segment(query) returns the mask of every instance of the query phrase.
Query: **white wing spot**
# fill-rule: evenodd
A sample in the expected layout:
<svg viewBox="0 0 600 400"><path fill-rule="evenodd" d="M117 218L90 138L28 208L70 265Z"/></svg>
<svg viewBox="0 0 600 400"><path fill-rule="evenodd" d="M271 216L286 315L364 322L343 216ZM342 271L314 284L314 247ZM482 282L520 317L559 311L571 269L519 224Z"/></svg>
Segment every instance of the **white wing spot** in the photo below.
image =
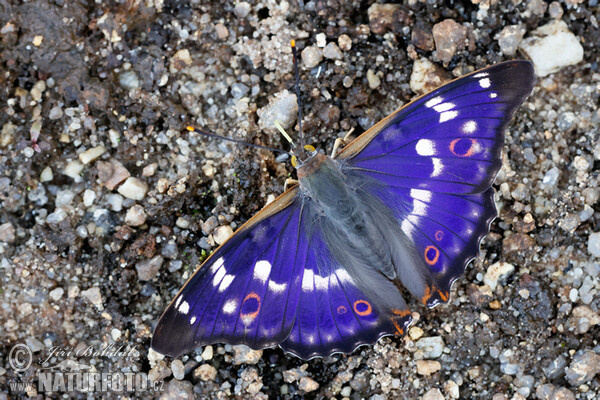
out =
<svg viewBox="0 0 600 400"><path fill-rule="evenodd" d="M434 106L434 110L440 113L453 109L455 106L455 104L451 103L441 103L441 104Z"/></svg>
<svg viewBox="0 0 600 400"><path fill-rule="evenodd" d="M280 294L284 292L287 286L287 283L276 283L275 281L271 280L269 280L268 286L269 290L277 294Z"/></svg>
<svg viewBox="0 0 600 400"><path fill-rule="evenodd" d="M493 92L492 91L489 95L489 97L493 99L497 97L498 96L497 93Z"/></svg>
<svg viewBox="0 0 600 400"><path fill-rule="evenodd" d="M416 146L416 150L419 155L424 156L430 156L435 155L435 149L434 142L430 140L426 139L421 139L417 142Z"/></svg>
<svg viewBox="0 0 600 400"><path fill-rule="evenodd" d="M315 281L315 285L317 289L317 290L326 291L328 288L329 275L328 277L324 277L317 275L314 276Z"/></svg>
<svg viewBox="0 0 600 400"><path fill-rule="evenodd" d="M226 274L226 269L223 267L216 272L216 273L213 278L213 286L215 286L216 287L221 281Z"/></svg>
<svg viewBox="0 0 600 400"><path fill-rule="evenodd" d="M220 284L218 290L220 292L222 292L226 290L230 285L235 277L235 275L227 274L223 279Z"/></svg>
<svg viewBox="0 0 600 400"><path fill-rule="evenodd" d="M345 269L340 268L335 270L335 274L341 283L354 283L352 278Z"/></svg>
<svg viewBox="0 0 600 400"><path fill-rule="evenodd" d="M224 263L224 259L225 258L221 257L215 261L210 268L210 271L214 274Z"/></svg>
<svg viewBox="0 0 600 400"><path fill-rule="evenodd" d="M471 134L475 132L477 129L477 125L476 121L472 120L469 120L463 124L462 129L463 133L467 134Z"/></svg>
<svg viewBox="0 0 600 400"><path fill-rule="evenodd" d="M312 291L314 287L314 274L312 270L310 269L305 269L303 274L302 285L302 290L306 292Z"/></svg>
<svg viewBox="0 0 600 400"><path fill-rule="evenodd" d="M223 312L227 314L230 314L234 313L237 307L237 301L234 299L230 300L229 300L224 304L223 308Z"/></svg>
<svg viewBox="0 0 600 400"><path fill-rule="evenodd" d="M429 108L431 108L444 101L444 99L440 96L436 96L438 97L433 98L425 103L425 106Z"/></svg>
<svg viewBox="0 0 600 400"><path fill-rule="evenodd" d="M181 313L185 315L187 315L189 311L189 304L187 301L183 301L177 310Z"/></svg>
<svg viewBox="0 0 600 400"><path fill-rule="evenodd" d="M175 308L178 308L180 303L182 299L182 296L179 296L176 301L175 304Z"/></svg>
<svg viewBox="0 0 600 400"><path fill-rule="evenodd" d="M427 211L428 207L427 206L424 202L418 201L413 201L413 214L420 215L427 215Z"/></svg>
<svg viewBox="0 0 600 400"><path fill-rule="evenodd" d="M196 321L196 316L192 316L192 318L190 320L190 325L193 325Z"/></svg>
<svg viewBox="0 0 600 400"><path fill-rule="evenodd" d="M441 159L433 157L432 159L434 171L432 172L431 177L436 177L440 175L443 170L444 167L442 162Z"/></svg>
<svg viewBox="0 0 600 400"><path fill-rule="evenodd" d="M480 86L485 89L490 87L491 86L491 82L489 78L482 78L484 79L480 79L479 82Z"/></svg>
<svg viewBox="0 0 600 400"><path fill-rule="evenodd" d="M488 73L486 72L481 72L476 74L472 77L477 78L483 78L488 76Z"/></svg>
<svg viewBox="0 0 600 400"><path fill-rule="evenodd" d="M315 342L315 336L311 334L307 336L307 340L309 343L310 344L314 344Z"/></svg>
<svg viewBox="0 0 600 400"><path fill-rule="evenodd" d="M414 227L408 219L406 219L402 221L401 226L402 231L409 237L412 238L413 236L414 231Z"/></svg>
<svg viewBox="0 0 600 400"><path fill-rule="evenodd" d="M445 111L447 112L443 112L440 114L439 123L442 123L453 119L457 117L459 113L457 112L459 111Z"/></svg>
<svg viewBox="0 0 600 400"><path fill-rule="evenodd" d="M259 260L255 265L253 277L258 280L262 282L264 285L268 279L271 271L271 267L272 267L270 262L266 260Z"/></svg>
<svg viewBox="0 0 600 400"><path fill-rule="evenodd" d="M419 189L411 189L410 194L410 196L414 199L420 200L424 202L429 203L431 199L432 194L430 191Z"/></svg>

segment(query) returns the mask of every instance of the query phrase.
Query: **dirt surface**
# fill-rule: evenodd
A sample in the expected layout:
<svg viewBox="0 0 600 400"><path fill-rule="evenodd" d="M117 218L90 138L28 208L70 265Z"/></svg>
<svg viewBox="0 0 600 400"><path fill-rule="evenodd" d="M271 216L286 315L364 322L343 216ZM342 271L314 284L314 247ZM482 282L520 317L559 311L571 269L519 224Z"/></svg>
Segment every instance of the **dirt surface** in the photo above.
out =
<svg viewBox="0 0 600 400"><path fill-rule="evenodd" d="M92 372L137 373L159 382L161 391L127 392L130 397L202 398L396 398L591 399L600 397L600 248L598 190L600 104L598 2L572 0L549 3L541 1L408 2L400 6L370 7L371 2L313 1L307 3L163 1L108 3L33 0L25 3L0 1L0 357L0 397L62 397L63 393L38 390L38 371L66 360L90 367ZM151 334L158 317L199 263L236 228L282 191L285 179L296 174L289 162L276 159L278 154L208 138L185 130L187 124L260 145L288 149L264 112L274 108L291 133L296 125L294 102L286 102L294 91L290 39L295 38L302 57L302 112L307 141L330 153L334 140L353 128L355 136L419 94L409 84L416 61L435 63L419 84L426 90L464 73L511 58L525 58L517 44L553 20L562 20L583 50L583 59L539 79L532 95L517 113L507 133L502 169L495 183L499 213L476 258L454 286L450 303L431 310L410 303L419 318L405 338L386 338L353 353L304 362L275 348L257 352L238 346L209 345L174 361L149 351ZM11 348L21 342L32 350L32 366L19 373L11 363ZM81 350L108 348L124 351L91 355ZM116 393L69 393L74 396L113 397ZM25 391L14 390L14 382L35 382ZM72 349L71 354L59 354L56 349Z"/></svg>

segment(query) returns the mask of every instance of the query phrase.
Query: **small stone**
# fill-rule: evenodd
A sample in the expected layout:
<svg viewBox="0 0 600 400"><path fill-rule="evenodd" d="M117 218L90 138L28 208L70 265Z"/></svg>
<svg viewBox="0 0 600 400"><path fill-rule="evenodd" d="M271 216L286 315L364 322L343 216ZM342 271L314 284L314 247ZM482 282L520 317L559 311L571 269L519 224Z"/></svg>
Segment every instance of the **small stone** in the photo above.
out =
<svg viewBox="0 0 600 400"><path fill-rule="evenodd" d="M435 336L433 337L427 337L419 339L415 344L417 350L414 356L415 359L434 359L439 357L442 353L444 346L443 340L441 336Z"/></svg>
<svg viewBox="0 0 600 400"><path fill-rule="evenodd" d="M415 61L413 65L413 68L410 79L410 87L412 91L418 94L422 94L427 93L449 81L444 72L440 67L425 58L422 58Z"/></svg>
<svg viewBox="0 0 600 400"><path fill-rule="evenodd" d="M377 35L381 35L387 32L391 27L394 20L394 12L400 8L400 4L385 4L373 3L367 11L369 20L369 26L372 32Z"/></svg>
<svg viewBox="0 0 600 400"><path fill-rule="evenodd" d="M530 36L521 43L520 48L533 62L535 70L537 76L542 77L558 71L562 68L571 65L575 65L583 60L584 51L579 40L569 29L566 23L561 20L554 20L546 24L533 31Z"/></svg>
<svg viewBox="0 0 600 400"><path fill-rule="evenodd" d="M344 386L340 392L340 395L343 397L348 397L350 396L352 392L352 388L349 386Z"/></svg>
<svg viewBox="0 0 600 400"><path fill-rule="evenodd" d="M199 379L206 382L215 380L217 376L217 370L211 365L207 364L203 364L194 370L193 374L195 379Z"/></svg>
<svg viewBox="0 0 600 400"><path fill-rule="evenodd" d="M135 266L136 270L138 274L138 279L142 281L149 281L153 279L159 272L164 260L160 254L155 257L138 262Z"/></svg>
<svg viewBox="0 0 600 400"><path fill-rule="evenodd" d="M572 386L578 386L582 384L590 382L594 377L594 376L600 372L600 356L593 351L587 350L578 350L575 354L569 366L566 371L566 378Z"/></svg>
<svg viewBox="0 0 600 400"><path fill-rule="evenodd" d="M525 159L526 160L530 163L532 164L536 164L538 159L536 155L534 153L532 148L528 147L523 150L523 155Z"/></svg>
<svg viewBox="0 0 600 400"><path fill-rule="evenodd" d="M429 390L419 399L422 400L445 400L444 396L443 395L440 390L436 388L433 388Z"/></svg>
<svg viewBox="0 0 600 400"><path fill-rule="evenodd" d="M307 46L301 53L302 62L307 68L311 69L317 66L321 62L323 57L321 49L315 46Z"/></svg>
<svg viewBox="0 0 600 400"><path fill-rule="evenodd" d="M589 253L595 257L600 258L600 232L591 232L588 238L587 248Z"/></svg>
<svg viewBox="0 0 600 400"><path fill-rule="evenodd" d="M435 50L435 47L433 35L430 29L428 29L422 26L417 25L412 29L411 36L411 43L416 47L422 50L427 51L431 51Z"/></svg>
<svg viewBox="0 0 600 400"><path fill-rule="evenodd" d="M142 176L146 177L150 177L154 175L158 166L158 164L156 163L151 163L143 168L142 175Z"/></svg>
<svg viewBox="0 0 600 400"><path fill-rule="evenodd" d="M438 361L424 360L417 360L416 363L417 371L418 375L429 376L437 372L441 369L441 365Z"/></svg>
<svg viewBox="0 0 600 400"><path fill-rule="evenodd" d="M351 50L352 46L352 41L350 37L346 34L343 34L339 36L338 40L338 44L339 48L343 51L347 51Z"/></svg>
<svg viewBox="0 0 600 400"><path fill-rule="evenodd" d="M234 98L235 99L239 99L245 96L249 93L250 89L248 86L242 83L236 82L231 85L231 93Z"/></svg>
<svg viewBox="0 0 600 400"><path fill-rule="evenodd" d="M258 125L263 130L274 133L278 131L274 124L277 120L285 130L291 128L296 121L297 117L298 107L296 95L286 90L283 91L278 93L270 101L268 105L257 110L257 113L259 117Z"/></svg>
<svg viewBox="0 0 600 400"><path fill-rule="evenodd" d="M449 380L444 383L444 388L443 386L444 391L447 395L449 398L456 399L460 398L460 392L458 384L453 380Z"/></svg>
<svg viewBox="0 0 600 400"><path fill-rule="evenodd" d="M434 25L432 31L433 36L436 48L435 58L445 63L449 63L452 59L456 52L465 48L467 44L467 28L463 26L451 19L446 19Z"/></svg>
<svg viewBox="0 0 600 400"><path fill-rule="evenodd" d="M46 221L51 224L57 224L63 221L67 216L66 211L62 208L56 208L54 212L50 214L46 217Z"/></svg>
<svg viewBox="0 0 600 400"><path fill-rule="evenodd" d="M311 378L309 377L302 377L299 382L298 387L298 389L306 393L308 393L316 390L319 388L319 384Z"/></svg>
<svg viewBox="0 0 600 400"><path fill-rule="evenodd" d="M217 227L218 223L218 219L214 216L210 216L207 220L203 222L201 227L202 229L203 234L208 235L213 232L213 230Z"/></svg>
<svg viewBox="0 0 600 400"><path fill-rule="evenodd" d="M330 59L339 60L343 58L343 55L339 47L335 43L331 42L323 49L323 56L328 59Z"/></svg>
<svg viewBox="0 0 600 400"><path fill-rule="evenodd" d="M84 167L82 163L80 161L76 160L71 160L73 161L68 162L63 171L63 174L71 178L76 182L80 182L82 178L80 174L82 173Z"/></svg>
<svg viewBox="0 0 600 400"><path fill-rule="evenodd" d="M64 289L60 287L58 287L49 292L49 296L52 300L57 301L64 295Z"/></svg>
<svg viewBox="0 0 600 400"><path fill-rule="evenodd" d="M49 167L45 167L40 176L40 181L43 182L47 182L52 181L53 177L53 172L51 168Z"/></svg>
<svg viewBox="0 0 600 400"><path fill-rule="evenodd" d="M44 344L40 341L34 337L30 337L25 339L26 344L34 354L44 349Z"/></svg>
<svg viewBox="0 0 600 400"><path fill-rule="evenodd" d="M221 23L219 23L215 25L215 31L219 40L225 40L229 36L229 32L226 26Z"/></svg>
<svg viewBox="0 0 600 400"><path fill-rule="evenodd" d="M108 162L98 162L97 166L98 170L98 177L100 181L107 189L112 190L118 185L127 179L130 175L127 169L117 160L112 159Z"/></svg>
<svg viewBox="0 0 600 400"><path fill-rule="evenodd" d="M130 177L118 188L118 192L125 197L134 200L141 200L145 197L148 187L146 183L139 179L134 177Z"/></svg>
<svg viewBox="0 0 600 400"><path fill-rule="evenodd" d="M81 292L81 296L86 298L88 300L93 304L97 306L102 304L102 298L99 287L93 287L88 289Z"/></svg>
<svg viewBox="0 0 600 400"><path fill-rule="evenodd" d="M488 285L488 287L494 292L500 281L501 283L507 278L514 272L515 268L513 265L505 262L496 262L489 267L484 277L483 282Z"/></svg>
<svg viewBox="0 0 600 400"><path fill-rule="evenodd" d="M213 237L216 243L219 245L223 244L228 239L233 235L233 229L228 225L224 226L221 226L214 230L213 233Z"/></svg>
<svg viewBox="0 0 600 400"><path fill-rule="evenodd" d="M170 72L175 73L192 64L192 61L189 50L185 49L180 49L182 50L177 51L170 60Z"/></svg>
<svg viewBox="0 0 600 400"><path fill-rule="evenodd" d="M83 198L83 202L85 207L88 208L92 206L96 198L96 194L93 190L87 189L84 191Z"/></svg>
<svg viewBox="0 0 600 400"><path fill-rule="evenodd" d="M144 224L146 220L147 216L144 207L137 204L129 208L125 217L125 223L130 226L140 226Z"/></svg>
<svg viewBox="0 0 600 400"><path fill-rule="evenodd" d="M7 222L1 225L0 226L0 242L9 243L13 243L15 240L15 231L14 227L11 222Z"/></svg>
<svg viewBox="0 0 600 400"><path fill-rule="evenodd" d="M548 379L553 380L558 378L563 375L568 364L568 361L566 357L560 354L559 356L548 362L548 361L542 364L542 369L545 375Z"/></svg>
<svg viewBox="0 0 600 400"><path fill-rule="evenodd" d="M92 148L91 148L79 154L79 158L81 162L85 165L88 164L93 161L100 157L100 156L106 152L106 148L103 146L97 146Z"/></svg>
<svg viewBox="0 0 600 400"><path fill-rule="evenodd" d="M235 345L232 346L234 353L234 364L237 365L246 364L250 365L257 364L262 356L263 352L262 350L253 350L249 347L245 345Z"/></svg>
<svg viewBox="0 0 600 400"><path fill-rule="evenodd" d="M554 1L549 5L548 12L550 17L554 19L561 19L564 13L562 8L559 2L558 1Z"/></svg>
<svg viewBox="0 0 600 400"><path fill-rule="evenodd" d="M112 211L119 212L122 210L123 203L124 199L120 194L111 193L106 196L106 200Z"/></svg>
<svg viewBox="0 0 600 400"><path fill-rule="evenodd" d="M418 326L414 326L409 329L409 335L412 340L416 340L420 339L423 335L424 334L423 330L419 327Z"/></svg>
<svg viewBox="0 0 600 400"><path fill-rule="evenodd" d="M569 233L573 233L577 228L580 224L581 222L580 218L578 214L574 214L570 213L560 220L559 225L562 229Z"/></svg>
<svg viewBox="0 0 600 400"><path fill-rule="evenodd" d="M522 39L526 31L525 27L521 25L508 25L510 26L505 26L498 36L498 41L500 48L504 55L511 56L515 54Z"/></svg>
<svg viewBox="0 0 600 400"><path fill-rule="evenodd" d="M201 356L204 361L208 361L212 359L213 357L213 347L210 345L209 345L205 347L201 355Z"/></svg>
<svg viewBox="0 0 600 400"><path fill-rule="evenodd" d="M171 368L174 379L181 380L184 378L185 374L185 370L184 365L182 361L178 359L175 359L171 364Z"/></svg>
<svg viewBox="0 0 600 400"><path fill-rule="evenodd" d="M502 243L503 251L508 254L511 253L527 252L531 252L535 245L535 240L526 234L518 233L514 233L504 239Z"/></svg>
<svg viewBox="0 0 600 400"><path fill-rule="evenodd" d="M381 81L378 75L371 69L370 68L367 72L367 80L370 88L372 89L376 89L380 85Z"/></svg>
<svg viewBox="0 0 600 400"><path fill-rule="evenodd" d="M70 207L72 203L75 196L75 193L70 190L66 189L68 190L58 190L56 194L55 205L57 207Z"/></svg>
<svg viewBox="0 0 600 400"><path fill-rule="evenodd" d="M140 82L138 76L136 72L132 70L128 70L121 73L118 78L119 80L119 84L123 89L130 90L134 90L139 88Z"/></svg>
<svg viewBox="0 0 600 400"><path fill-rule="evenodd" d="M61 108L58 106L54 106L50 111L48 117L51 120L55 120L59 119L63 116L63 112Z"/></svg>
<svg viewBox="0 0 600 400"><path fill-rule="evenodd" d="M323 48L325 47L327 43L326 36L325 34L321 32L316 35L316 45L321 48Z"/></svg>
<svg viewBox="0 0 600 400"><path fill-rule="evenodd" d="M110 333L113 340L116 342L120 340L122 336L122 331L116 328L112 328Z"/></svg>
<svg viewBox="0 0 600 400"><path fill-rule="evenodd" d="M543 400L575 400L576 398L574 394L566 388L562 387L558 387L552 384L547 384L539 385L536 390L536 395L538 399Z"/></svg>
<svg viewBox="0 0 600 400"><path fill-rule="evenodd" d="M569 319L571 329L574 329L576 333L580 334L584 334L588 332L592 327L600 324L600 315L587 306L579 306L574 308L571 315Z"/></svg>
<svg viewBox="0 0 600 400"><path fill-rule="evenodd" d="M233 11L235 15L239 18L246 18L249 14L251 10L251 5L247 2L238 2L240 3L236 3L236 4Z"/></svg>

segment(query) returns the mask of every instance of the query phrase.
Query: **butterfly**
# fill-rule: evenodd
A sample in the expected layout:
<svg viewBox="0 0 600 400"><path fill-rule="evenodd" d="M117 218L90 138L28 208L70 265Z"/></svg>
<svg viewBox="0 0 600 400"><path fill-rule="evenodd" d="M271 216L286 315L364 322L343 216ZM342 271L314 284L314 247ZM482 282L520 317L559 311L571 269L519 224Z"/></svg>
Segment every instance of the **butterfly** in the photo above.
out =
<svg viewBox="0 0 600 400"><path fill-rule="evenodd" d="M382 336L404 334L412 321L412 314L404 299L406 291L430 308L449 301L451 286L478 252L481 239L489 232L490 223L497 215L492 184L500 168L505 130L515 111L530 93L535 81L532 64L527 61L509 61L483 69L457 79L402 107L372 127L331 158L307 145L299 154L296 166L299 184L289 189L253 217L211 255L187 282L162 315L153 333L152 348L165 355L178 356L202 345L216 343L243 344L255 349L279 346L285 351L306 359L338 353L350 353L360 345L372 343Z"/></svg>

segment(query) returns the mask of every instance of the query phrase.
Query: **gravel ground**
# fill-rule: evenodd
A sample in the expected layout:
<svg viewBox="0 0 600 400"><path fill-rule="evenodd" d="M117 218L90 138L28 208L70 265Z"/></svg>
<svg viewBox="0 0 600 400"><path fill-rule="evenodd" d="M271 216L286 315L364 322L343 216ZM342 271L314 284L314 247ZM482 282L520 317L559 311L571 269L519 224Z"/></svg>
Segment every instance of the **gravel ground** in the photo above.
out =
<svg viewBox="0 0 600 400"><path fill-rule="evenodd" d="M600 397L600 253L598 168L600 164L599 1L486 0L458 3L407 1L403 6L371 5L367 2L317 1L304 4L263 2L132 1L100 6L92 2L0 1L0 297L0 397L62 397L30 388L24 393L11 393L10 383L35 381L39 368L69 359L90 366L94 372L141 372L154 381L163 381L162 392L126 393L132 396L228 398L396 398L591 399ZM419 317L405 338L386 338L353 353L304 362L275 348L256 352L242 346L207 346L174 361L148 350L153 327L164 308L203 258L268 201L281 193L294 168L268 151L238 146L185 131L188 123L235 138L277 148L287 146L271 124L273 114L291 131L296 123L290 41L294 37L301 52L304 127L310 142L330 152L335 139L354 127L356 135L414 97L456 76L508 59L530 57L535 64L539 82L508 130L501 173L496 180L498 215L480 253L454 287L450 303L430 311L412 303ZM10 349L23 342L33 350L33 365L21 374L10 367ZM53 348L100 349L107 346L128 348L128 354L69 356L51 353ZM82 397L117 396L113 393L78 393Z"/></svg>

